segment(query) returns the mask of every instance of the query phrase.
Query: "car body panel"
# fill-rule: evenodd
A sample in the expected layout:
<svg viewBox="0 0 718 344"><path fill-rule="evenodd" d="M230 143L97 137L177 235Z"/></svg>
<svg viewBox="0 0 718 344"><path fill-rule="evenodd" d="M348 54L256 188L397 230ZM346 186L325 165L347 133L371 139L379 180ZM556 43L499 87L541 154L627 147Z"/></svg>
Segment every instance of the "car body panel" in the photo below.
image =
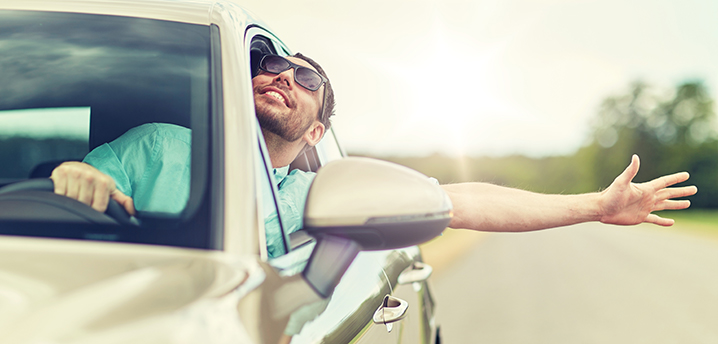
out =
<svg viewBox="0 0 718 344"><path fill-rule="evenodd" d="M409 283L401 282L401 275L411 269L416 262L422 262L421 252L416 246L393 251L387 255L383 265L387 274L387 278L391 281L393 291L392 295L399 298L407 301L410 305L407 316L402 322L403 329L400 343L408 344L413 343L431 343L436 336L436 327L434 315L434 300L431 294L427 279L423 277L413 282ZM427 278L431 275L424 276Z"/></svg>
<svg viewBox="0 0 718 344"><path fill-rule="evenodd" d="M293 343L317 343L321 342L332 343L397 343L397 332L389 333L383 325L375 325L372 321L372 315L381 304L385 295L391 294L391 287L379 262L383 260L385 252L361 252L350 267L342 281L337 287L334 296L329 299L325 309L314 319L310 319L299 334L294 337ZM352 295L352 298L343 297L339 295Z"/></svg>
<svg viewBox="0 0 718 344"><path fill-rule="evenodd" d="M258 264L250 259L244 260L214 251L181 249L135 245L30 238L4 237L0 242L0 255L7 258L0 260L0 337L7 343L33 342L45 338L68 340L81 334L102 336L103 332L149 320L156 322L164 318L165 329L176 325L178 311L190 309L201 300L220 300L230 295L248 281L263 277Z"/></svg>
<svg viewBox="0 0 718 344"><path fill-rule="evenodd" d="M260 254L260 238L263 238L263 232L241 230L245 228L263 228L260 209L256 207L257 203L247 204L248 199L243 195L254 194L258 198L262 197L261 192L255 186L257 182L256 169L239 158L252 157L256 162L262 158L257 155L258 150L256 119L241 114L253 113L253 97L248 55L235 52L248 50L243 45L247 25L246 18L234 15L227 7L235 6L229 3L226 7L218 7L213 10L212 18L219 27L221 43L221 63L223 103L223 115L222 122L224 155L221 160L223 164L222 172L223 188L234 192L225 192L223 209L224 227L224 249L228 252L238 252L254 254Z"/></svg>
<svg viewBox="0 0 718 344"><path fill-rule="evenodd" d="M79 13L115 15L154 19L167 20L206 25L210 24L209 14L215 1L178 1L171 3L155 3L138 0L117 0L95 1L76 0L72 1L30 0L22 1L3 1L2 9L11 9Z"/></svg>

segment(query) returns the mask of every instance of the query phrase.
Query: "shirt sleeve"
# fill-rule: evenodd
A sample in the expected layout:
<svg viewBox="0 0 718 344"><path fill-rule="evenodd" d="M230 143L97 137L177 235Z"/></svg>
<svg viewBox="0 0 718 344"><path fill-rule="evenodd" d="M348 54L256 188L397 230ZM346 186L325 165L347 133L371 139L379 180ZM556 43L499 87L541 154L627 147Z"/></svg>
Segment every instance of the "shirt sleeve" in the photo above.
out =
<svg viewBox="0 0 718 344"><path fill-rule="evenodd" d="M82 161L93 166L103 173L111 177L115 182L117 189L127 195L132 196L132 190L130 184L129 177L121 161L115 152L108 143L104 143L93 150Z"/></svg>
<svg viewBox="0 0 718 344"><path fill-rule="evenodd" d="M131 129L115 140L100 146L87 155L83 161L97 168L114 179L118 189L133 198L137 210L175 213L182 211L189 197L191 145L191 133L190 129L171 124L149 123Z"/></svg>

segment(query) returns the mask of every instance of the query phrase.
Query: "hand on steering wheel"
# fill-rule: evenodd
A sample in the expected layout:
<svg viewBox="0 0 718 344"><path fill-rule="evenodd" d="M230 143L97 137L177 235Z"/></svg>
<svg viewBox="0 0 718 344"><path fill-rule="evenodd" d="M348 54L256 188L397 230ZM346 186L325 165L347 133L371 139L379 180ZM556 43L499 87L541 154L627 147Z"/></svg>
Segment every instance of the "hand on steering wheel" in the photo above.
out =
<svg viewBox="0 0 718 344"><path fill-rule="evenodd" d="M54 183L54 192L59 195L65 196L79 201L90 206L94 209L100 212L105 212L108 205L108 200L113 199L123 206L130 215L134 215L135 211L133 199L119 191L116 187L115 180L93 166L86 163L75 161L67 161L54 168L50 177Z"/></svg>
<svg viewBox="0 0 718 344"><path fill-rule="evenodd" d="M3 195L17 192L28 191L45 191L54 195L55 186L52 179L46 178L39 178L37 179L30 179L10 184L0 188L0 195ZM130 215L118 202L111 198L110 198L104 213L118 223L122 225L138 226L139 222L135 217ZM76 204L77 207L87 207L87 205L78 201L70 204ZM54 197L47 197L43 202L54 203ZM58 205L58 208L65 208L67 203L63 203L63 205Z"/></svg>

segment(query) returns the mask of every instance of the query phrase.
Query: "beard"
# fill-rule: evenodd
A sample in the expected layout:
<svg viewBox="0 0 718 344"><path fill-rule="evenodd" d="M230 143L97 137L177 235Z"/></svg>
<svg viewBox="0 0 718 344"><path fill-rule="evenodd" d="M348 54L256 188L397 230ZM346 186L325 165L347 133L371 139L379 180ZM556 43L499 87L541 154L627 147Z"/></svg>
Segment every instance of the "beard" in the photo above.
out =
<svg viewBox="0 0 718 344"><path fill-rule="evenodd" d="M307 116L303 116L299 114L292 112L288 114L278 113L278 111L274 111L264 104L266 106L260 106L263 104L256 104L256 114L261 128L278 136L288 142L293 142L299 140L309 128L313 121Z"/></svg>

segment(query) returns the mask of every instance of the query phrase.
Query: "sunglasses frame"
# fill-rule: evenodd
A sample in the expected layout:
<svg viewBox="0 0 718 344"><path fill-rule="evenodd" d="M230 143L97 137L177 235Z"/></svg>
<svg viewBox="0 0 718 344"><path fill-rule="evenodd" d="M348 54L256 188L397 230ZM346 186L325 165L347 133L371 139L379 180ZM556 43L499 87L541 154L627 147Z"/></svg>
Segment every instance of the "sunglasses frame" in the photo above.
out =
<svg viewBox="0 0 718 344"><path fill-rule="evenodd" d="M277 75L282 73L287 70L294 69L294 79L296 83L304 88L313 92L316 91L328 82L328 79L312 69L304 66L299 65L294 63L282 56L273 54L269 54L264 56L263 56L259 64L258 68L263 71L269 73ZM298 70L302 70L300 69L305 69L316 75L320 77L321 83L314 89L310 88L302 84L298 79ZM276 57L281 59L285 61L288 65L288 67L278 72L270 71L262 67L267 57Z"/></svg>

